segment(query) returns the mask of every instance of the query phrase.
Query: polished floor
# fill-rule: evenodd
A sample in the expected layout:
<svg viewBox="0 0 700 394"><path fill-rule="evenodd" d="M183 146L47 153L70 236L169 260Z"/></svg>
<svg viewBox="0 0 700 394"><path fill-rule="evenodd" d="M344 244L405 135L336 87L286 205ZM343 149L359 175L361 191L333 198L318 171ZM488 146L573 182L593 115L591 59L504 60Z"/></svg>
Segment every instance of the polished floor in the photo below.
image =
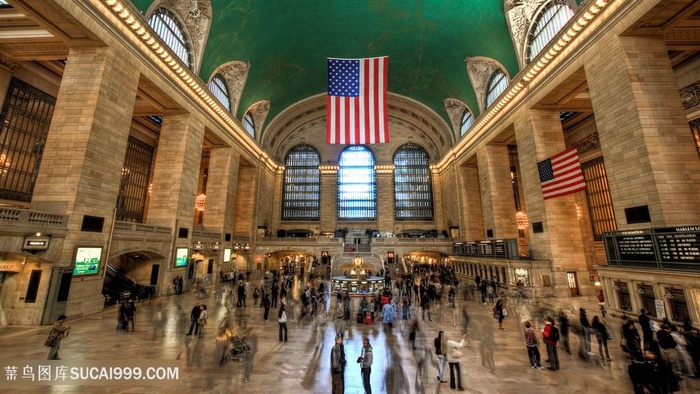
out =
<svg viewBox="0 0 700 394"><path fill-rule="evenodd" d="M247 308L236 308L227 285L220 285L201 298L189 293L137 303L135 332L116 332L116 307L109 307L101 314L67 320L72 327L70 335L62 342L59 354L62 360L51 362L69 367L99 365L143 366L174 365L179 368L179 379L141 386L133 381L113 380L80 384L80 380L70 385L22 380L23 366L45 364L48 349L42 345L51 327L0 327L0 362L5 376L1 379L0 392L25 393L202 393L330 393L329 356L336 328L332 318L328 321L300 318L298 310L290 313L288 342L278 342L277 309L272 309L269 322L262 321L263 309L253 307L249 296ZM373 393L450 393L449 385L437 381L437 361L433 349L433 339L439 330L445 330L450 338L458 338L462 330L461 310L467 310L469 346L462 352L462 383L468 393L632 393L627 371L627 356L620 351L618 335L610 342L611 361L605 368L597 362L597 356L587 360L576 355L579 343L576 337L571 338L572 354L560 351L561 371L535 370L530 368L521 332L521 322L527 319L541 321L542 316L562 306L511 302L510 315L504 322L504 330L497 330L497 322L491 317L491 306L468 300L457 300L457 308L433 307L430 320L423 321L418 310L420 329L414 351L408 341L408 325L398 322L390 333L379 322L369 326L350 321L345 343L348 365L346 372L346 393L363 393L359 368L355 361L360 352L362 336L369 336L374 349L374 363L371 378ZM254 355L249 363L232 361L220 368L217 363L217 347L214 335L215 327L227 318L236 331L247 336L254 349ZM186 335L190 311L197 300L207 305L211 316L202 339ZM681 393L700 392L700 381L686 378ZM583 305L578 303L564 306L571 316L581 306L587 306L590 317L598 313L594 305ZM19 367L16 381L8 382L8 368ZM608 318L607 323L613 333L618 332L619 320ZM544 360L545 350L541 344L540 349Z"/></svg>

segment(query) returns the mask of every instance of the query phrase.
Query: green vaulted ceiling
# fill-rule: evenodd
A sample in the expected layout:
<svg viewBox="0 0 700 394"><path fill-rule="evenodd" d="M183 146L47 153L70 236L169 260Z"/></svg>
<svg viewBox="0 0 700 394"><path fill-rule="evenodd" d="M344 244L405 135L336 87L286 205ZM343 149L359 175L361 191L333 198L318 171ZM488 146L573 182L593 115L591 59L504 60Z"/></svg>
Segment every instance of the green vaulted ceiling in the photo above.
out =
<svg viewBox="0 0 700 394"><path fill-rule="evenodd" d="M208 81L217 67L232 60L250 62L250 71L236 116L240 118L250 105L260 100L270 100L271 105L268 122L287 107L298 101L327 91L327 57L354 58L389 55L389 91L412 98L430 107L449 124L442 101L449 97L461 99L478 115L477 101L466 70L465 57L483 56L495 59L505 67L512 77L518 70L517 60L506 22L503 0L211 0L213 19L200 71L201 80ZM134 0L134 4L145 14L153 0Z"/></svg>

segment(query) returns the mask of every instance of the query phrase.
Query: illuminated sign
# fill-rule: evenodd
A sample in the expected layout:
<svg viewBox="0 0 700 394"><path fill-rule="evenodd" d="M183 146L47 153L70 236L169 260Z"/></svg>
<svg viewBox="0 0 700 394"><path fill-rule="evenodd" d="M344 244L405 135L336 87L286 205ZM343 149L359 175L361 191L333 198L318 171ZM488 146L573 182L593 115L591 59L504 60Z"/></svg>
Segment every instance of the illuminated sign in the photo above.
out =
<svg viewBox="0 0 700 394"><path fill-rule="evenodd" d="M226 248L224 249L223 262L225 263L229 263L231 260L231 252L232 252L231 248Z"/></svg>
<svg viewBox="0 0 700 394"><path fill-rule="evenodd" d="M90 275L99 273L100 265L101 261L102 247L78 247L76 251L73 275L77 276L80 275Z"/></svg>
<svg viewBox="0 0 700 394"><path fill-rule="evenodd" d="M175 267L184 267L187 265L188 255L188 248L177 248L176 253L175 263Z"/></svg>

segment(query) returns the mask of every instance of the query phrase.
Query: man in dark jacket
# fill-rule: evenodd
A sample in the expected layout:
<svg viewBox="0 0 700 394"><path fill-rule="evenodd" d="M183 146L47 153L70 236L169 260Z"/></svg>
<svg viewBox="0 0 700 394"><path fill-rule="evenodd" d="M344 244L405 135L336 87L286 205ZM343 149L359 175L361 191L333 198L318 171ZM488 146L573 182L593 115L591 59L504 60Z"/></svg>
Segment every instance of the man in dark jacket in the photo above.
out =
<svg viewBox="0 0 700 394"><path fill-rule="evenodd" d="M580 308L579 311L580 312L579 317L581 328L583 341L585 348L586 353L591 356L595 354L591 350L591 326L586 314L586 310L584 308Z"/></svg>
<svg viewBox="0 0 700 394"><path fill-rule="evenodd" d="M346 362L342 336L338 335L335 339L335 344L332 349L330 357L331 365L332 389L332 394L344 394L344 370Z"/></svg>
<svg viewBox="0 0 700 394"><path fill-rule="evenodd" d="M193 330L196 328L201 312L201 306L200 302L196 302L196 304L192 309L190 318L191 324L188 333L185 335L192 335Z"/></svg>
<svg viewBox="0 0 700 394"><path fill-rule="evenodd" d="M652 328L651 321L647 314L647 310L643 308L640 310L640 314L638 318L640 327L641 327L643 335L644 348L651 348L653 340L653 332Z"/></svg>

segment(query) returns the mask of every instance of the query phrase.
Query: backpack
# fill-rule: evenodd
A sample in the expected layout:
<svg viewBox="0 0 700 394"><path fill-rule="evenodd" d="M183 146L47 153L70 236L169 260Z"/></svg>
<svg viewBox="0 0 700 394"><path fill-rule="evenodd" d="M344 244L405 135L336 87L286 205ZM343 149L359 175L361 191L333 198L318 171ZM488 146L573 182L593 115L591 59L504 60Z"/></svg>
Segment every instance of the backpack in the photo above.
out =
<svg viewBox="0 0 700 394"><path fill-rule="evenodd" d="M436 355L440 355L441 343L440 338L439 336L434 339L434 341L435 351Z"/></svg>
<svg viewBox="0 0 700 394"><path fill-rule="evenodd" d="M558 327L552 325L551 330L549 336L549 340L558 342L560 339L560 335Z"/></svg>

